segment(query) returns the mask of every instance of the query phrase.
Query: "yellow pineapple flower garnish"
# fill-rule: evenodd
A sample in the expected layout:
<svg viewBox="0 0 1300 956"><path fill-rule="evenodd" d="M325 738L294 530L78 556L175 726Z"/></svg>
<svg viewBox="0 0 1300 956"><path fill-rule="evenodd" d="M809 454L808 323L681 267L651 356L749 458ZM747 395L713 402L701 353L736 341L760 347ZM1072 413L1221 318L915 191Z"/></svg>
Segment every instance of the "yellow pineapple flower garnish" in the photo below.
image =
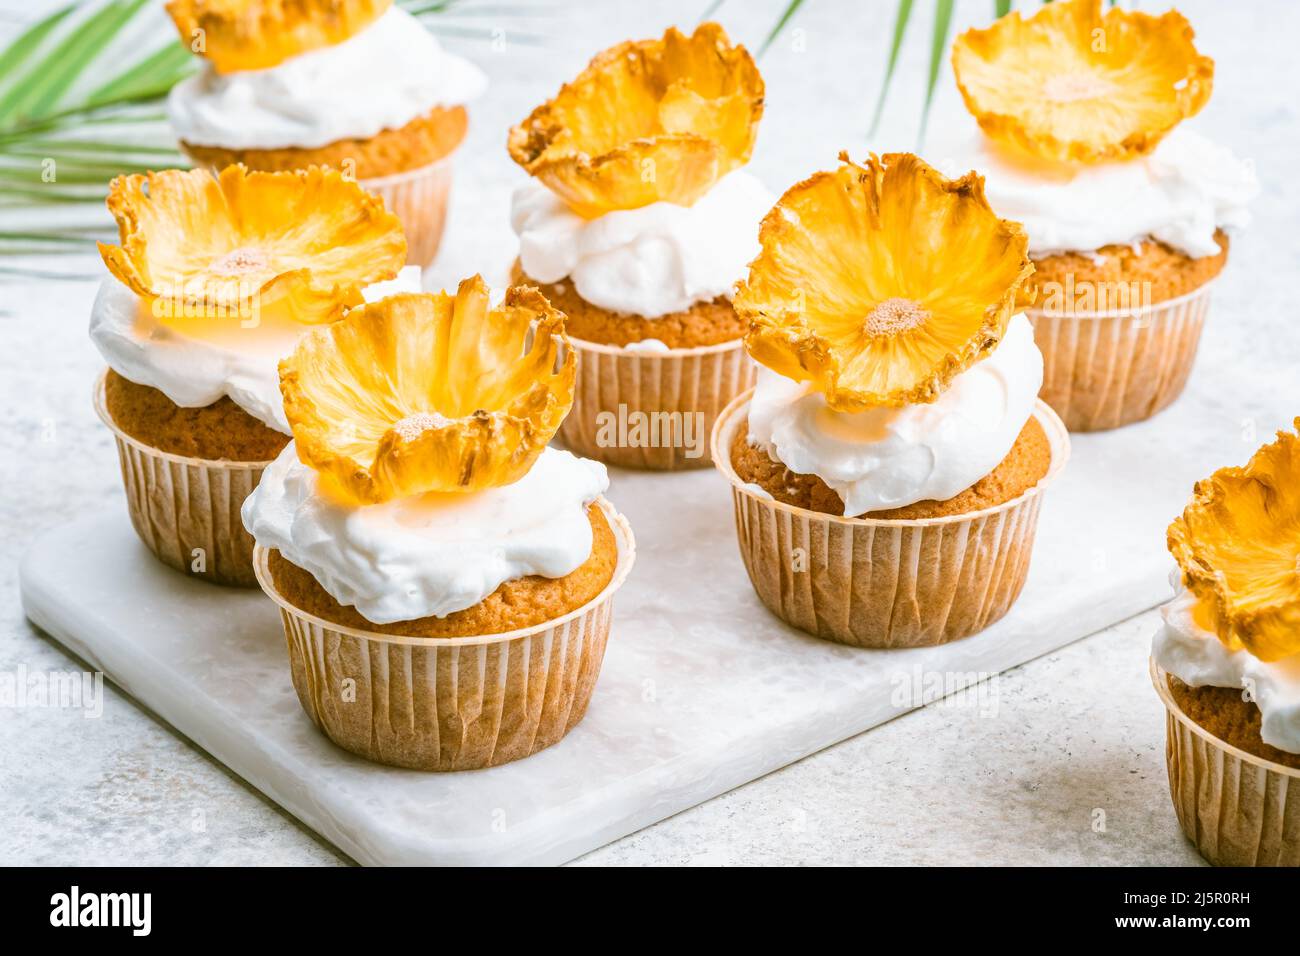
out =
<svg viewBox="0 0 1300 956"><path fill-rule="evenodd" d="M745 345L756 360L794 381L811 381L834 410L854 413L879 405L897 406L933 401L955 375L992 350L1000 340L1017 303L1018 292L1033 269L1027 253L1027 236L1019 224L997 218L985 198L982 178L974 173L950 181L916 156L908 154L871 155L864 165L853 164L843 153L838 170L818 173L788 190L763 220L760 233L761 251L737 291L734 307L751 322Z"/></svg>
<svg viewBox="0 0 1300 956"><path fill-rule="evenodd" d="M567 347L561 368L555 368L565 319L535 288L511 288L501 308L489 307L489 290L479 275L462 281L456 294L399 294L349 312L341 322L310 332L280 366L281 390L300 459L319 473L329 488L354 503L374 503L426 492L467 492L512 483L523 476L543 450L573 403L575 353ZM531 324L531 346L525 351Z"/></svg>
<svg viewBox="0 0 1300 956"><path fill-rule="evenodd" d="M987 29L971 29L957 39L952 49L952 66L966 106L989 137L1046 159L1077 162L1119 160L1149 153L1178 122L1199 112L1212 94L1213 60L1196 52L1191 25L1175 10L1156 16L1113 8L1102 14L1100 0L1060 0L1045 6L1026 21L1018 11L1002 17Z"/></svg>
<svg viewBox="0 0 1300 956"><path fill-rule="evenodd" d="M98 245L105 263L114 276L152 304L159 318L220 319L247 316L251 307L264 316L270 308L286 312L293 321L310 324L333 321L362 300L361 288L374 282L394 278L406 259L406 242L399 220L385 209L383 202L337 172L316 167L290 172L250 172L240 165L226 167L217 178L205 170L171 170L119 177L111 182L107 204L118 224L120 245Z"/></svg>
<svg viewBox="0 0 1300 956"><path fill-rule="evenodd" d="M392 0L169 0L166 7L184 44L194 52L204 56L219 73L262 69L272 67L296 55L342 42L372 23L391 6Z"/></svg>
<svg viewBox="0 0 1300 956"><path fill-rule="evenodd" d="M597 55L576 79L509 132L508 147L511 157L582 216L593 217L610 210L636 208L660 201L690 206L720 178L749 160L763 108L764 83L747 49L732 44L718 23L703 23L688 37L672 27L658 40L624 42Z"/></svg>
<svg viewBox="0 0 1300 956"><path fill-rule="evenodd" d="M1212 629L1229 649L1245 649L1262 661L1274 661L1300 653L1300 438L1289 432L1279 432L1276 441L1261 447L1244 467L1225 467L1195 485L1192 501L1168 529L1168 547L1182 570L1185 585L1197 596L1204 625Z"/></svg>

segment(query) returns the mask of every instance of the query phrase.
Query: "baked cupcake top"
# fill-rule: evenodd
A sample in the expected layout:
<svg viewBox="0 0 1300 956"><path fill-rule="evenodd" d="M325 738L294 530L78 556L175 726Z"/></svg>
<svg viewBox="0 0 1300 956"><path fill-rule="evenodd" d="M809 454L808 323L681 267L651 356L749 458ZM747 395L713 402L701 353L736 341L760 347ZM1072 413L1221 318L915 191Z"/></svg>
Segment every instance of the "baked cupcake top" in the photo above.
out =
<svg viewBox="0 0 1300 956"><path fill-rule="evenodd" d="M962 97L981 132L935 145L934 156L951 156L944 168L981 170L994 208L1024 223L1035 257L1157 240L1195 258L1218 253L1215 229L1242 227L1250 221L1245 206L1259 190L1252 169L1197 133L1174 127L1201 110L1211 95L1214 63L1195 49L1193 29L1175 10L1157 16L1113 7L1103 13L1101 0L1060 0L1026 17L1014 11L987 28L967 30L952 45L952 66Z"/></svg>
<svg viewBox="0 0 1300 956"><path fill-rule="evenodd" d="M992 212L975 172L951 181L912 154L872 155L861 165L841 154L841 166L792 186L762 221L761 251L737 293L735 308L751 325L744 344L762 366L749 413L749 441L797 474L816 475L842 498L846 517L953 497L993 470L1010 450L1032 412L1042 376L1042 361L1026 318L1016 314L1022 288L1032 271L1024 229Z"/></svg>
<svg viewBox="0 0 1300 956"><path fill-rule="evenodd" d="M257 541L313 575L328 594L378 625L452 613L479 603L506 581L533 575L555 578L574 572L592 553L592 530L586 510L609 484L604 466L545 446L572 404L576 360L571 350L558 362L564 319L535 289L512 289L500 307L490 307L488 287L476 276L461 283L456 294L399 294L351 311L342 321L308 334L280 368L285 410L295 439L268 468L242 510L245 525Z"/></svg>
<svg viewBox="0 0 1300 956"><path fill-rule="evenodd" d="M483 72L467 60L447 53L414 16L384 0L173 0L167 5L183 43L205 59L200 72L176 85L168 97L167 114L176 137L191 145L239 150L314 149L342 140L370 138L387 129L398 129L437 108L462 105L479 96L487 84Z"/></svg>
<svg viewBox="0 0 1300 956"><path fill-rule="evenodd" d="M609 311L652 318L683 311L695 303L729 295L755 251L755 225L772 198L757 180L742 169L751 155L763 109L764 83L746 48L732 44L719 24L703 23L689 37L672 27L659 39L624 42L597 55L581 74L509 131L509 154L532 178L515 191L511 222L520 239L520 259L525 275L548 284L569 277L584 300Z"/></svg>
<svg viewBox="0 0 1300 956"><path fill-rule="evenodd" d="M386 291L389 280L418 288L418 269L398 277L407 249L401 225L379 200L337 172L316 168L293 172L261 173L232 165L216 177L204 170L171 170L115 178L106 201L120 228L118 245L100 244L100 252L111 275L102 282L90 318L90 337L110 367L128 380L161 390L175 405L202 407L226 396L264 424L287 433L275 367L308 327L338 320L347 308L363 303L367 290Z"/></svg>
<svg viewBox="0 0 1300 956"><path fill-rule="evenodd" d="M1225 467L1196 484L1190 503L1168 529L1168 548L1180 567L1174 578L1175 598L1161 609L1165 623L1153 641L1153 657L1162 668L1190 685L1239 688L1249 692L1261 714L1261 737L1265 743L1290 753L1300 753L1300 437L1284 430L1274 441L1259 448L1244 467Z"/></svg>

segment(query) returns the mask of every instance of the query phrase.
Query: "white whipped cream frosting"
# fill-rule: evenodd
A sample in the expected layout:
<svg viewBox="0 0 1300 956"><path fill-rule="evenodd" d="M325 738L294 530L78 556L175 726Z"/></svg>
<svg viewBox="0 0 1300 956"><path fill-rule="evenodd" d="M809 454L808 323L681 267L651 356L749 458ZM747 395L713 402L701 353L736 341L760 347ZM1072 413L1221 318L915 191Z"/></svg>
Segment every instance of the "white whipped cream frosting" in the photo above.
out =
<svg viewBox="0 0 1300 956"><path fill-rule="evenodd" d="M168 96L167 111L172 130L179 139L198 145L238 149L316 148L344 139L369 139L385 129L397 129L435 108L465 104L483 93L487 78L477 66L445 51L415 17L395 5L357 34L340 43L302 53L270 68L219 74L206 62L198 73L177 84Z"/></svg>
<svg viewBox="0 0 1300 956"><path fill-rule="evenodd" d="M347 505L321 492L317 472L300 462L293 441L266 470L242 509L243 523L259 544L279 550L288 561L308 571L339 604L354 606L368 621L381 624L449 614L478 604L506 581L532 575L560 578L574 571L589 558L594 543L586 508L609 487L605 465L548 447L525 476L513 484L472 493L428 493L374 505Z"/></svg>
<svg viewBox="0 0 1300 956"><path fill-rule="evenodd" d="M817 475L845 501L844 516L901 507L923 500L948 500L991 472L1009 452L1032 412L1042 379L1043 359L1034 341L1032 326L1022 314L1011 318L1005 336L991 354L958 374L933 403L870 409L860 413L844 413L828 408L824 396L808 383L797 383L762 366L749 411L748 440L796 473Z"/></svg>
<svg viewBox="0 0 1300 956"><path fill-rule="evenodd" d="M568 278L584 300L609 311L654 318L689 309L694 304L732 295L734 285L748 273L748 263L759 253L758 229L775 199L755 177L742 169L727 174L690 207L660 201L637 209L611 211L588 220L578 215L541 183L531 178L514 190L511 223L520 241L520 261L529 278L551 284Z"/></svg>
<svg viewBox="0 0 1300 956"><path fill-rule="evenodd" d="M1231 151L1188 129L1178 128L1165 137L1151 154L1131 160L1089 164L1053 163L1015 156L980 132L950 146L938 145L932 154L946 174L956 176L973 169L984 176L987 199L1000 217L1021 222L1028 233L1030 254L1039 257L1070 251L1089 252L1106 245L1137 245L1151 236L1193 258L1217 254L1215 229L1235 230L1249 225L1248 203L1260 192L1253 166L1236 158Z"/></svg>
<svg viewBox="0 0 1300 956"><path fill-rule="evenodd" d="M1176 571L1171 578L1175 591L1175 597L1160 609L1164 623L1154 636L1152 653L1157 665L1193 687L1208 686L1241 689L1250 688L1261 715L1261 738L1265 743L1290 753L1300 753L1300 653L1271 663L1263 662L1244 649L1230 650L1210 631L1200 626L1193 616L1198 599L1182 583Z"/></svg>
<svg viewBox="0 0 1300 956"><path fill-rule="evenodd" d="M208 406L225 396L262 423L285 434L291 433L283 408L277 364L292 352L301 336L312 328L292 321L268 319L251 328L243 328L237 318L185 324L184 330L156 317L148 303L114 277L108 276L102 282L90 314L90 338L110 368L131 382L159 389L174 403L185 408ZM394 280L373 284L362 291L368 302L400 292L420 292L420 268L407 265Z"/></svg>

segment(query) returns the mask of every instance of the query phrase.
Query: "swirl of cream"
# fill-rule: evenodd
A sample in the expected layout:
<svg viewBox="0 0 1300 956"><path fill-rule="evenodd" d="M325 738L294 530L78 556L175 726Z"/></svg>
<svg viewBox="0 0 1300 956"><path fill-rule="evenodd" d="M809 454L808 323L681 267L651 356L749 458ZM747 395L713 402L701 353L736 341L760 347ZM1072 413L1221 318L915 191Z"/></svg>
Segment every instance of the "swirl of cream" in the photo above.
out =
<svg viewBox="0 0 1300 956"><path fill-rule="evenodd" d="M183 407L203 407L228 396L247 413L273 429L290 435L290 428L284 414L277 363L292 352L300 337L310 328L280 316L246 328L237 318L175 326L155 316L151 306L111 275L103 279L91 312L89 334L93 343L111 369L128 380L160 390L174 403ZM420 267L406 266L394 280L373 284L362 291L368 302L399 292L420 292Z"/></svg>
<svg viewBox="0 0 1300 956"><path fill-rule="evenodd" d="M568 278L584 300L608 311L654 318L689 309L694 304L732 295L733 285L747 274L748 262L759 253L758 228L774 199L756 178L740 169L727 175L691 207L659 202L632 210L615 210L589 220L577 215L543 185L531 179L517 187L512 201L512 225L520 240L520 261L528 277L550 284Z"/></svg>
<svg viewBox="0 0 1300 956"><path fill-rule="evenodd" d="M940 146L933 151L939 166L951 175L974 169L984 176L987 199L1000 216L1023 223L1028 234L1031 254L1038 258L1062 252L1089 252L1107 245L1136 245L1152 237L1194 258L1218 253L1214 237L1217 227L1232 231L1249 225L1248 203L1260 192L1253 168L1225 148L1192 131L1179 128L1164 139L1150 155L1127 160L1085 165L1052 164L1012 154L980 133L948 148Z"/></svg>
<svg viewBox="0 0 1300 956"><path fill-rule="evenodd" d="M1182 583L1178 571L1171 576L1175 597L1160 608L1164 623L1153 638L1152 653L1157 664L1192 687L1211 686L1243 690L1249 687L1261 715L1261 738L1263 742L1289 753L1300 753L1300 653L1271 663L1263 662L1244 649L1234 651L1227 648L1213 632L1199 625L1193 616L1198 600Z"/></svg>
<svg viewBox="0 0 1300 956"><path fill-rule="evenodd" d="M386 129L397 129L437 107L460 105L480 96L486 85L485 74L469 61L447 53L414 16L394 6L373 23L343 42L301 54L266 69L219 74L206 63L199 72L176 85L168 96L167 111L172 130L179 139L196 145L241 149L317 148L343 139L367 139Z"/></svg>
<svg viewBox="0 0 1300 956"><path fill-rule="evenodd" d="M316 472L299 461L293 441L266 470L242 509L244 525L260 545L276 549L292 563L308 571L339 604L354 606L368 621L381 624L449 614L478 604L506 581L532 575L559 578L574 571L589 558L594 543L586 508L609 487L604 465L547 447L525 476L513 484L472 493L429 493L373 505L348 505L321 491Z"/></svg>
<svg viewBox="0 0 1300 956"><path fill-rule="evenodd" d="M1003 339L990 355L958 374L933 403L871 409L860 413L841 413L828 407L823 394L762 367L749 412L748 439L795 473L817 475L845 501L844 516L901 507L923 500L948 500L992 471L1009 452L1032 412L1042 378L1042 356L1034 342L1032 326L1022 314L1012 318Z"/></svg>

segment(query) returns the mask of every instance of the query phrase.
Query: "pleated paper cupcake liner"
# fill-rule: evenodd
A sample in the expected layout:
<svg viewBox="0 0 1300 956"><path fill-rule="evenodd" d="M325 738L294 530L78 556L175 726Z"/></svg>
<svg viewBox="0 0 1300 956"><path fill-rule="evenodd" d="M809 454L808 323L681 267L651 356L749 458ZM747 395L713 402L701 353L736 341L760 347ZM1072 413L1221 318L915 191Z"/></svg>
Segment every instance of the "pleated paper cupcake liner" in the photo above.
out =
<svg viewBox="0 0 1300 956"><path fill-rule="evenodd" d="M716 420L730 401L754 385L757 370L739 340L710 346L664 351L644 351L571 339L578 356L574 405L557 432L564 445L576 454L617 466L656 470L671 470L705 467L711 463L709 436Z"/></svg>
<svg viewBox="0 0 1300 956"><path fill-rule="evenodd" d="M176 455L158 450L124 433L113 420L106 406L104 379L101 375L94 390L95 411L115 436L130 518L138 537L160 561L188 576L223 585L255 588L257 584L252 562L253 540L244 528L240 511L245 498L254 490L269 462L214 461Z"/></svg>
<svg viewBox="0 0 1300 956"><path fill-rule="evenodd" d="M1172 801L1183 832L1207 861L1220 866L1300 866L1300 772L1245 752L1221 740L1192 720L1178 705L1168 686L1168 674L1152 660L1149 669L1157 692L1167 711L1167 764Z"/></svg>
<svg viewBox="0 0 1300 956"><path fill-rule="evenodd" d="M1193 364L1209 305L1212 281L1187 294L1137 311L1059 313L1036 309L1025 310L1035 329L1035 339L1044 358L1044 381L1039 396L1052 407L1071 431L1090 431L1114 428L1149 418L1173 402L1184 389Z"/></svg>
<svg viewBox="0 0 1300 956"><path fill-rule="evenodd" d="M1050 441L1052 456L1048 474L1024 494L1008 502L967 514L925 519L843 518L776 502L755 486L741 481L731 464L729 452L736 429L746 417L751 395L746 392L725 410L713 432L714 462L731 483L740 553L758 598L782 621L820 638L861 648L893 648L938 645L975 634L1002 617L1020 595L1028 570L1038 514L1044 492L1069 458L1069 436L1063 424L1045 403L1038 401L1034 413Z"/></svg>
<svg viewBox="0 0 1300 956"><path fill-rule="evenodd" d="M280 605L287 640L293 685L303 708L328 739L349 752L382 764L427 771L454 771L486 768L524 758L558 742L583 719L598 677L610 629L614 595L629 573L635 557L634 539L626 520L601 498L600 503L617 537L619 557L612 580L596 598L565 616L536 626L496 635L439 639L397 636L336 625L301 611L278 591L269 571L268 550L258 546L254 559L258 578L267 594Z"/></svg>
<svg viewBox="0 0 1300 956"><path fill-rule="evenodd" d="M452 178L452 160L450 155L424 167L383 177L359 180L360 186L382 198L387 209L395 214L402 223L407 242L407 263L425 268L435 260L444 230Z"/></svg>

